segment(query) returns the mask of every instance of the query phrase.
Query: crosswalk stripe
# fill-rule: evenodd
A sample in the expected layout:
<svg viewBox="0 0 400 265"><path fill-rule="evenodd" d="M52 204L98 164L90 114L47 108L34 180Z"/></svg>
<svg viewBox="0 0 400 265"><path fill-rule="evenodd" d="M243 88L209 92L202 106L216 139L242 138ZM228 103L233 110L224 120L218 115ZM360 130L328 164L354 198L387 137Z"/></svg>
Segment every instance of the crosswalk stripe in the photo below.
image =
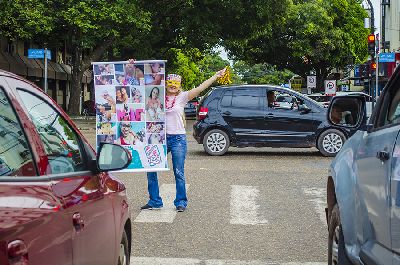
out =
<svg viewBox="0 0 400 265"><path fill-rule="evenodd" d="M130 261L130 265L194 265L198 264L213 265L326 265L326 262L292 262L286 263L272 262L268 262L257 260L248 261L238 260L215 260L217 259L209 260L204 260L189 258L171 258L149 257L135 257L131 256Z"/></svg>
<svg viewBox="0 0 400 265"><path fill-rule="evenodd" d="M325 212L326 202L326 189L324 188L303 188L304 193L310 198L309 201L313 203L315 209L319 216L321 221L325 224L326 224L326 216Z"/></svg>
<svg viewBox="0 0 400 265"><path fill-rule="evenodd" d="M176 188L175 184L163 184L160 188L160 196L162 197L164 206L163 208L155 210L142 210L133 222L150 223L172 223L176 215L176 210L173 202L175 198L176 194ZM188 190L189 186L187 183L186 190Z"/></svg>
<svg viewBox="0 0 400 265"><path fill-rule="evenodd" d="M231 219L229 224L250 225L265 224L269 222L264 219L259 219L258 212L259 207L260 207L257 203L257 198L259 194L258 188L254 186L231 185L230 211Z"/></svg>

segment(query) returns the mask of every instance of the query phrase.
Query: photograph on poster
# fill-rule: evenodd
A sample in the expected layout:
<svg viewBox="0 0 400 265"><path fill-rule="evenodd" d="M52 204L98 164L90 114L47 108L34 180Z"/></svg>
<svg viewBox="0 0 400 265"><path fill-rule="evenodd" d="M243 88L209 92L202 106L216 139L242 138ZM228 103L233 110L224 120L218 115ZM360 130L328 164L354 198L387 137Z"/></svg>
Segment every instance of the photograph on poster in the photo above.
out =
<svg viewBox="0 0 400 265"><path fill-rule="evenodd" d="M150 87L146 87L146 117L148 121L164 121L165 114L164 112L164 108L162 99L164 98L164 87L160 86L148 86Z"/></svg>
<svg viewBox="0 0 400 265"><path fill-rule="evenodd" d="M130 87L128 86L116 86L115 89L116 98L116 102L117 104L126 103L130 103Z"/></svg>
<svg viewBox="0 0 400 265"><path fill-rule="evenodd" d="M144 65L142 64L126 64L124 69L125 77L124 84L127 85L144 85Z"/></svg>
<svg viewBox="0 0 400 265"><path fill-rule="evenodd" d="M145 75L144 77L145 81L145 85L164 85L164 64L159 62L155 62L153 63L145 64Z"/></svg>
<svg viewBox="0 0 400 265"><path fill-rule="evenodd" d="M144 104L131 104L132 108L133 116L133 121L145 121L145 113Z"/></svg>
<svg viewBox="0 0 400 265"><path fill-rule="evenodd" d="M166 158L167 152L165 145L153 145L149 146L141 146L137 147L129 146L125 147L131 152L132 156L132 161L127 169L138 169L145 168L149 169L154 168L166 168L168 167Z"/></svg>
<svg viewBox="0 0 400 265"><path fill-rule="evenodd" d="M115 90L113 86L99 86L101 87L96 87L95 92L96 116L96 120L99 122L105 122L116 121L116 115L114 115L116 112L115 94Z"/></svg>
<svg viewBox="0 0 400 265"><path fill-rule="evenodd" d="M154 133L150 134L146 134L146 139L147 144L165 144L165 136L166 135L157 133Z"/></svg>
<svg viewBox="0 0 400 265"><path fill-rule="evenodd" d="M164 129L165 123L163 122L147 122L147 124L146 128L147 128L146 132L149 133L154 133L165 134Z"/></svg>
<svg viewBox="0 0 400 265"><path fill-rule="evenodd" d="M117 138L114 142L114 143L122 145L143 145L145 140L145 123L143 122L119 122L118 125L117 134Z"/></svg>
<svg viewBox="0 0 400 265"><path fill-rule="evenodd" d="M116 139L116 135L111 134L108 134L104 135L97 135L97 151L101 143L114 143L115 139Z"/></svg>
<svg viewBox="0 0 400 265"><path fill-rule="evenodd" d="M97 134L100 135L116 134L116 123L112 122L98 122L96 126L97 128Z"/></svg>
<svg viewBox="0 0 400 265"><path fill-rule="evenodd" d="M114 75L114 64L96 64L98 65L94 65L94 75Z"/></svg>
<svg viewBox="0 0 400 265"><path fill-rule="evenodd" d="M103 75L105 76L98 75L100 76L95 76L95 85L97 86L108 85L112 85L113 83L114 75Z"/></svg>
<svg viewBox="0 0 400 265"><path fill-rule="evenodd" d="M117 120L120 121L145 121L145 117L144 106L143 104L117 104Z"/></svg>
<svg viewBox="0 0 400 265"><path fill-rule="evenodd" d="M147 74L165 74L165 67L163 62L151 62L153 63L148 63L144 64L144 73Z"/></svg>
<svg viewBox="0 0 400 265"><path fill-rule="evenodd" d="M149 168L150 167L164 167L166 162L165 146L161 145L148 145L144 147L144 149L146 158L146 162Z"/></svg>
<svg viewBox="0 0 400 265"><path fill-rule="evenodd" d="M144 86L133 86L135 87L131 87L131 93L132 103L144 103L144 98L145 92L144 94L145 88Z"/></svg>
<svg viewBox="0 0 400 265"><path fill-rule="evenodd" d="M134 121L134 115L133 110L131 104L118 104L116 105L117 117L118 121Z"/></svg>

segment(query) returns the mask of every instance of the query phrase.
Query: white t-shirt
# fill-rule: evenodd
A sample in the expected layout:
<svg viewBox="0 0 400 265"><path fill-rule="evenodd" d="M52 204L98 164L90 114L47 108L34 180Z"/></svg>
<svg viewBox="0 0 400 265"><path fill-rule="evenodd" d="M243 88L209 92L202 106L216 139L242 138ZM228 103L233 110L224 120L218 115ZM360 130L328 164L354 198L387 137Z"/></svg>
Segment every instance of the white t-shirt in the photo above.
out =
<svg viewBox="0 0 400 265"><path fill-rule="evenodd" d="M184 107L189 102L188 96L188 92L187 91L179 93L177 96L166 96L166 134L186 134L185 125Z"/></svg>

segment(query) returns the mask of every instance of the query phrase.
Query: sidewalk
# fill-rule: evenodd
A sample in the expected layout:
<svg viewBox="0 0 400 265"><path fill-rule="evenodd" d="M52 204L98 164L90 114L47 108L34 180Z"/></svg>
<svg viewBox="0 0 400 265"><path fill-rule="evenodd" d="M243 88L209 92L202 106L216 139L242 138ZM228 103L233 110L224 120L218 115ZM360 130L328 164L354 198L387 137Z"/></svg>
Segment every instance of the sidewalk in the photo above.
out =
<svg viewBox="0 0 400 265"><path fill-rule="evenodd" d="M96 125L95 116L72 116L70 117L78 128L80 130L94 130L96 129Z"/></svg>

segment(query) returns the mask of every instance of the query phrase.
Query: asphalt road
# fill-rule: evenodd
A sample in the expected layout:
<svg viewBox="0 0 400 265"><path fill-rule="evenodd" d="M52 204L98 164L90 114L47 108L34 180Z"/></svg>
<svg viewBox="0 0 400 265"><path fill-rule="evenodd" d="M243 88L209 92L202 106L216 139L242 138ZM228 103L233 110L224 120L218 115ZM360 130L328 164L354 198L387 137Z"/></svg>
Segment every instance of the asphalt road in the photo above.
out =
<svg viewBox="0 0 400 265"><path fill-rule="evenodd" d="M166 197L164 201L165 206L163 210L142 213L139 208L148 201L146 173L116 174L126 185L130 203L133 226L132 230L133 240L131 264L221 264L250 264L254 265L269 264L307 264L320 265L327 263L327 226L324 218L326 175L331 159L322 157L315 149L231 148L225 156L213 157L205 154L202 145L198 145L191 135L192 121L188 121L188 152L185 170L188 187L189 206L184 213L176 213L168 199L168 195L174 196L174 179L172 171L164 172L159 175L161 191ZM94 121L76 121L85 136L94 144L95 138Z"/></svg>

